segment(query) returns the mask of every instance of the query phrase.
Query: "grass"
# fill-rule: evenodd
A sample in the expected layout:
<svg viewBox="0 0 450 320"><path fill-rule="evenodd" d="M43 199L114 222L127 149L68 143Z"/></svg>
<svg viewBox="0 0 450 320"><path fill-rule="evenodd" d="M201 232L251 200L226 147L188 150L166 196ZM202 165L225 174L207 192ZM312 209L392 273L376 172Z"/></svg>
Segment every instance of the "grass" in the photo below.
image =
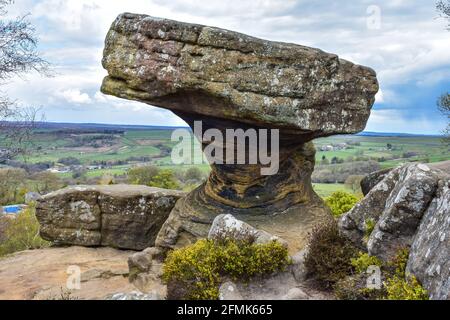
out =
<svg viewBox="0 0 450 320"><path fill-rule="evenodd" d="M340 183L334 184L313 183L313 187L315 192L321 197L324 198L329 196L333 193L337 191L344 191L350 193L354 193L350 188L343 184L338 184Z"/></svg>

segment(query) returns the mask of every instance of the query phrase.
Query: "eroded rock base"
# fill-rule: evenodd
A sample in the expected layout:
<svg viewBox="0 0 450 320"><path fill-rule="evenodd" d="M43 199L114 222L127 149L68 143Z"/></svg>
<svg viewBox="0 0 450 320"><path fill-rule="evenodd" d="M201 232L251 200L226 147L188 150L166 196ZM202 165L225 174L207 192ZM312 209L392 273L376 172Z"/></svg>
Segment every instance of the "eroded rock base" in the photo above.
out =
<svg viewBox="0 0 450 320"><path fill-rule="evenodd" d="M218 210L212 203L210 208L206 204L201 206L193 206L199 203L192 199L198 199L198 194L202 189L197 189L186 197L181 199L177 202L168 219L164 224L155 242L156 246L167 249L174 249L186 246L201 238L207 238L212 223L218 214L232 214L238 219L248 223L254 227L263 230L281 238L287 241L290 253L296 252L304 248L307 242L309 232L320 223L332 219L330 211L318 196L313 196L312 200L307 203L298 204L282 212L271 214L261 214L243 213L239 210L234 210L231 208Z"/></svg>

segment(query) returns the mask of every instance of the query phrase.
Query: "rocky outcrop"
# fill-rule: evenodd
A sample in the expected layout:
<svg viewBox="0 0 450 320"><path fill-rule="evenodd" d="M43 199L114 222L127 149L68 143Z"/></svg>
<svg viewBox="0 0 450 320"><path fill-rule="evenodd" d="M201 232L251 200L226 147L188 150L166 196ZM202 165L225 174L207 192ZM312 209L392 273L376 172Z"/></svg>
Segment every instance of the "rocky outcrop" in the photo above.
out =
<svg viewBox="0 0 450 320"><path fill-rule="evenodd" d="M196 121L202 121L198 136L204 149L212 145L213 139L202 136L207 129L215 129L224 135L227 129L255 130L258 141L267 140L267 133L279 134L279 169L267 175L261 171L268 165L259 159L253 164L236 164L235 145L227 143L221 147L226 159L225 164L213 163L208 181L179 201L158 236L156 245L166 248L176 248L191 242L200 237L206 237L212 222L217 215L230 213L239 219L286 239L294 250L304 247L306 234L320 221L331 219L330 213L312 189L310 177L314 167L315 148L310 141L315 138L336 134L360 132L365 126L378 88L375 72L368 68L354 64L317 49L291 44L267 41L227 30L140 15L124 13L115 20L106 38L103 65L109 74L102 83L102 92L122 98L138 101L171 110L194 128ZM261 149L260 145L247 143L244 153L247 159ZM262 128L271 130L265 132L257 131Z"/></svg>
<svg viewBox="0 0 450 320"><path fill-rule="evenodd" d="M57 244L66 244L88 246L107 246L126 249L141 250L154 244L158 232L167 218L175 203L184 193L177 191L133 185L111 185L109 186L73 186L45 195L37 201L36 215L40 225L40 231L41 237Z"/></svg>
<svg viewBox="0 0 450 320"><path fill-rule="evenodd" d="M421 224L414 237L407 266L407 272L414 274L423 285L429 290L431 299L445 299L450 300L450 179L447 175L447 179L440 179L435 198L432 201L423 216Z"/></svg>
<svg viewBox="0 0 450 320"><path fill-rule="evenodd" d="M429 292L431 299L448 299L450 291L449 280L450 270L449 266L450 246L449 234L450 212L449 207L450 195L449 191L450 177L447 173L424 164L408 164L394 169L387 174L356 206L342 217L339 223L342 233L351 239L354 243L367 250L371 255L375 255L385 260L389 260L402 248L411 248L407 267L407 271L415 275ZM374 226L372 231L370 225Z"/></svg>

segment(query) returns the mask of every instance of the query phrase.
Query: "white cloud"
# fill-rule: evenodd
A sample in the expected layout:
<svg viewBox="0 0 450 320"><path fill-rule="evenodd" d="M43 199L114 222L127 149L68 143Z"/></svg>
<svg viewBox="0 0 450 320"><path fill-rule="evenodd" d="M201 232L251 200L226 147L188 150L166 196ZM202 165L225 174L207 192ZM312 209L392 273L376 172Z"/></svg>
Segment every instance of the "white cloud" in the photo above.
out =
<svg viewBox="0 0 450 320"><path fill-rule="evenodd" d="M78 89L69 89L56 94L58 95L65 99L66 101L70 103L81 104L88 104L92 103L92 101L88 94L82 92Z"/></svg>
<svg viewBox="0 0 450 320"><path fill-rule="evenodd" d="M384 109L382 110L372 110L368 123L365 129L366 131L381 132L406 133L436 134L439 134L439 128L443 128L447 125L443 118L439 120L432 120L424 116L414 118L410 118L408 114L399 110L389 109Z"/></svg>
<svg viewBox="0 0 450 320"><path fill-rule="evenodd" d="M272 40L292 42L320 48L326 51L336 53L343 58L372 67L377 71L381 89L376 98L377 103L394 108L400 108L407 104L408 94L396 91L396 86L407 84L417 85L426 90L449 80L450 74L450 43L445 21L437 19L433 1L393 0L363 0L356 2L344 1L266 0L245 1L237 0L175 0L171 1L155 0L135 0L131 1L111 0L21 0L14 5L11 15L30 12L32 22L36 25L41 41L41 50L46 58L51 61L58 72L57 77L44 80L34 75L30 76L28 81L19 80L7 86L8 94L28 104L45 106L49 110L78 110L80 119L92 114L86 121L94 121L95 110L114 110L114 119L120 119L119 113L123 114L123 121L142 123L144 117L151 117L150 122L161 121L160 124L181 122L179 118L168 112L158 113L160 109L103 95L99 91L102 79L106 72L102 69L101 60L104 39L109 26L119 13L126 12L142 13L172 19L221 27ZM375 31L367 28L367 7L374 4L381 8L381 28ZM385 111L375 110L368 125L380 127L384 121L395 126L399 123L380 118ZM404 119L407 115L403 111L394 115L399 119ZM417 125L422 124L427 128L432 119L426 122L417 120ZM399 124L405 129L408 121ZM84 106L87 112L80 112ZM72 114L67 120L74 119Z"/></svg>
<svg viewBox="0 0 450 320"><path fill-rule="evenodd" d="M380 89L376 95L375 98L377 103L382 103L384 102L384 98L383 91Z"/></svg>

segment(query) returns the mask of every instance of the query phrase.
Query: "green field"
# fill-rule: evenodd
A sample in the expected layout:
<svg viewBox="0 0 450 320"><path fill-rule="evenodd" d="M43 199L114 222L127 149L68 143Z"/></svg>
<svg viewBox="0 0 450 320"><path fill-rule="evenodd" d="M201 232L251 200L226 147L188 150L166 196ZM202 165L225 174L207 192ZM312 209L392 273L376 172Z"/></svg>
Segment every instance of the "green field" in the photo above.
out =
<svg viewBox="0 0 450 320"><path fill-rule="evenodd" d="M107 131L102 127L96 128L80 129L73 125L70 129L57 127L52 129L44 128L38 128L29 147L30 152L26 158L26 163L31 164L45 162L52 166L57 166L60 159L70 157L78 159L81 165L87 167L101 161L107 164L101 169L86 170L87 178L98 178L106 175L113 176L125 176L128 170L135 165L150 164L166 169L185 170L193 166L199 167L201 171L207 173L210 169L208 164L192 165L174 165L169 154L176 143L171 141L172 129L158 128L154 129L150 128L116 127L110 126ZM435 162L450 160L450 148L443 144L440 137L432 136L379 136L343 135L317 139L313 141L316 147L316 165L337 161L341 162L364 161L372 160L378 162L382 168L393 167L403 163L416 161L427 162ZM314 184L315 191L322 196L327 196L337 190L352 191L341 184ZM320 151L323 146L332 146L334 150L326 151ZM72 172L58 174L64 177L70 177ZM345 148L339 149L339 144L345 144ZM16 161L23 161L20 156Z"/></svg>
<svg viewBox="0 0 450 320"><path fill-rule="evenodd" d="M313 188L316 193L321 197L324 198L330 196L333 192L340 191L344 191L349 193L353 193L353 191L349 188L343 184L329 184L317 183L313 183Z"/></svg>

